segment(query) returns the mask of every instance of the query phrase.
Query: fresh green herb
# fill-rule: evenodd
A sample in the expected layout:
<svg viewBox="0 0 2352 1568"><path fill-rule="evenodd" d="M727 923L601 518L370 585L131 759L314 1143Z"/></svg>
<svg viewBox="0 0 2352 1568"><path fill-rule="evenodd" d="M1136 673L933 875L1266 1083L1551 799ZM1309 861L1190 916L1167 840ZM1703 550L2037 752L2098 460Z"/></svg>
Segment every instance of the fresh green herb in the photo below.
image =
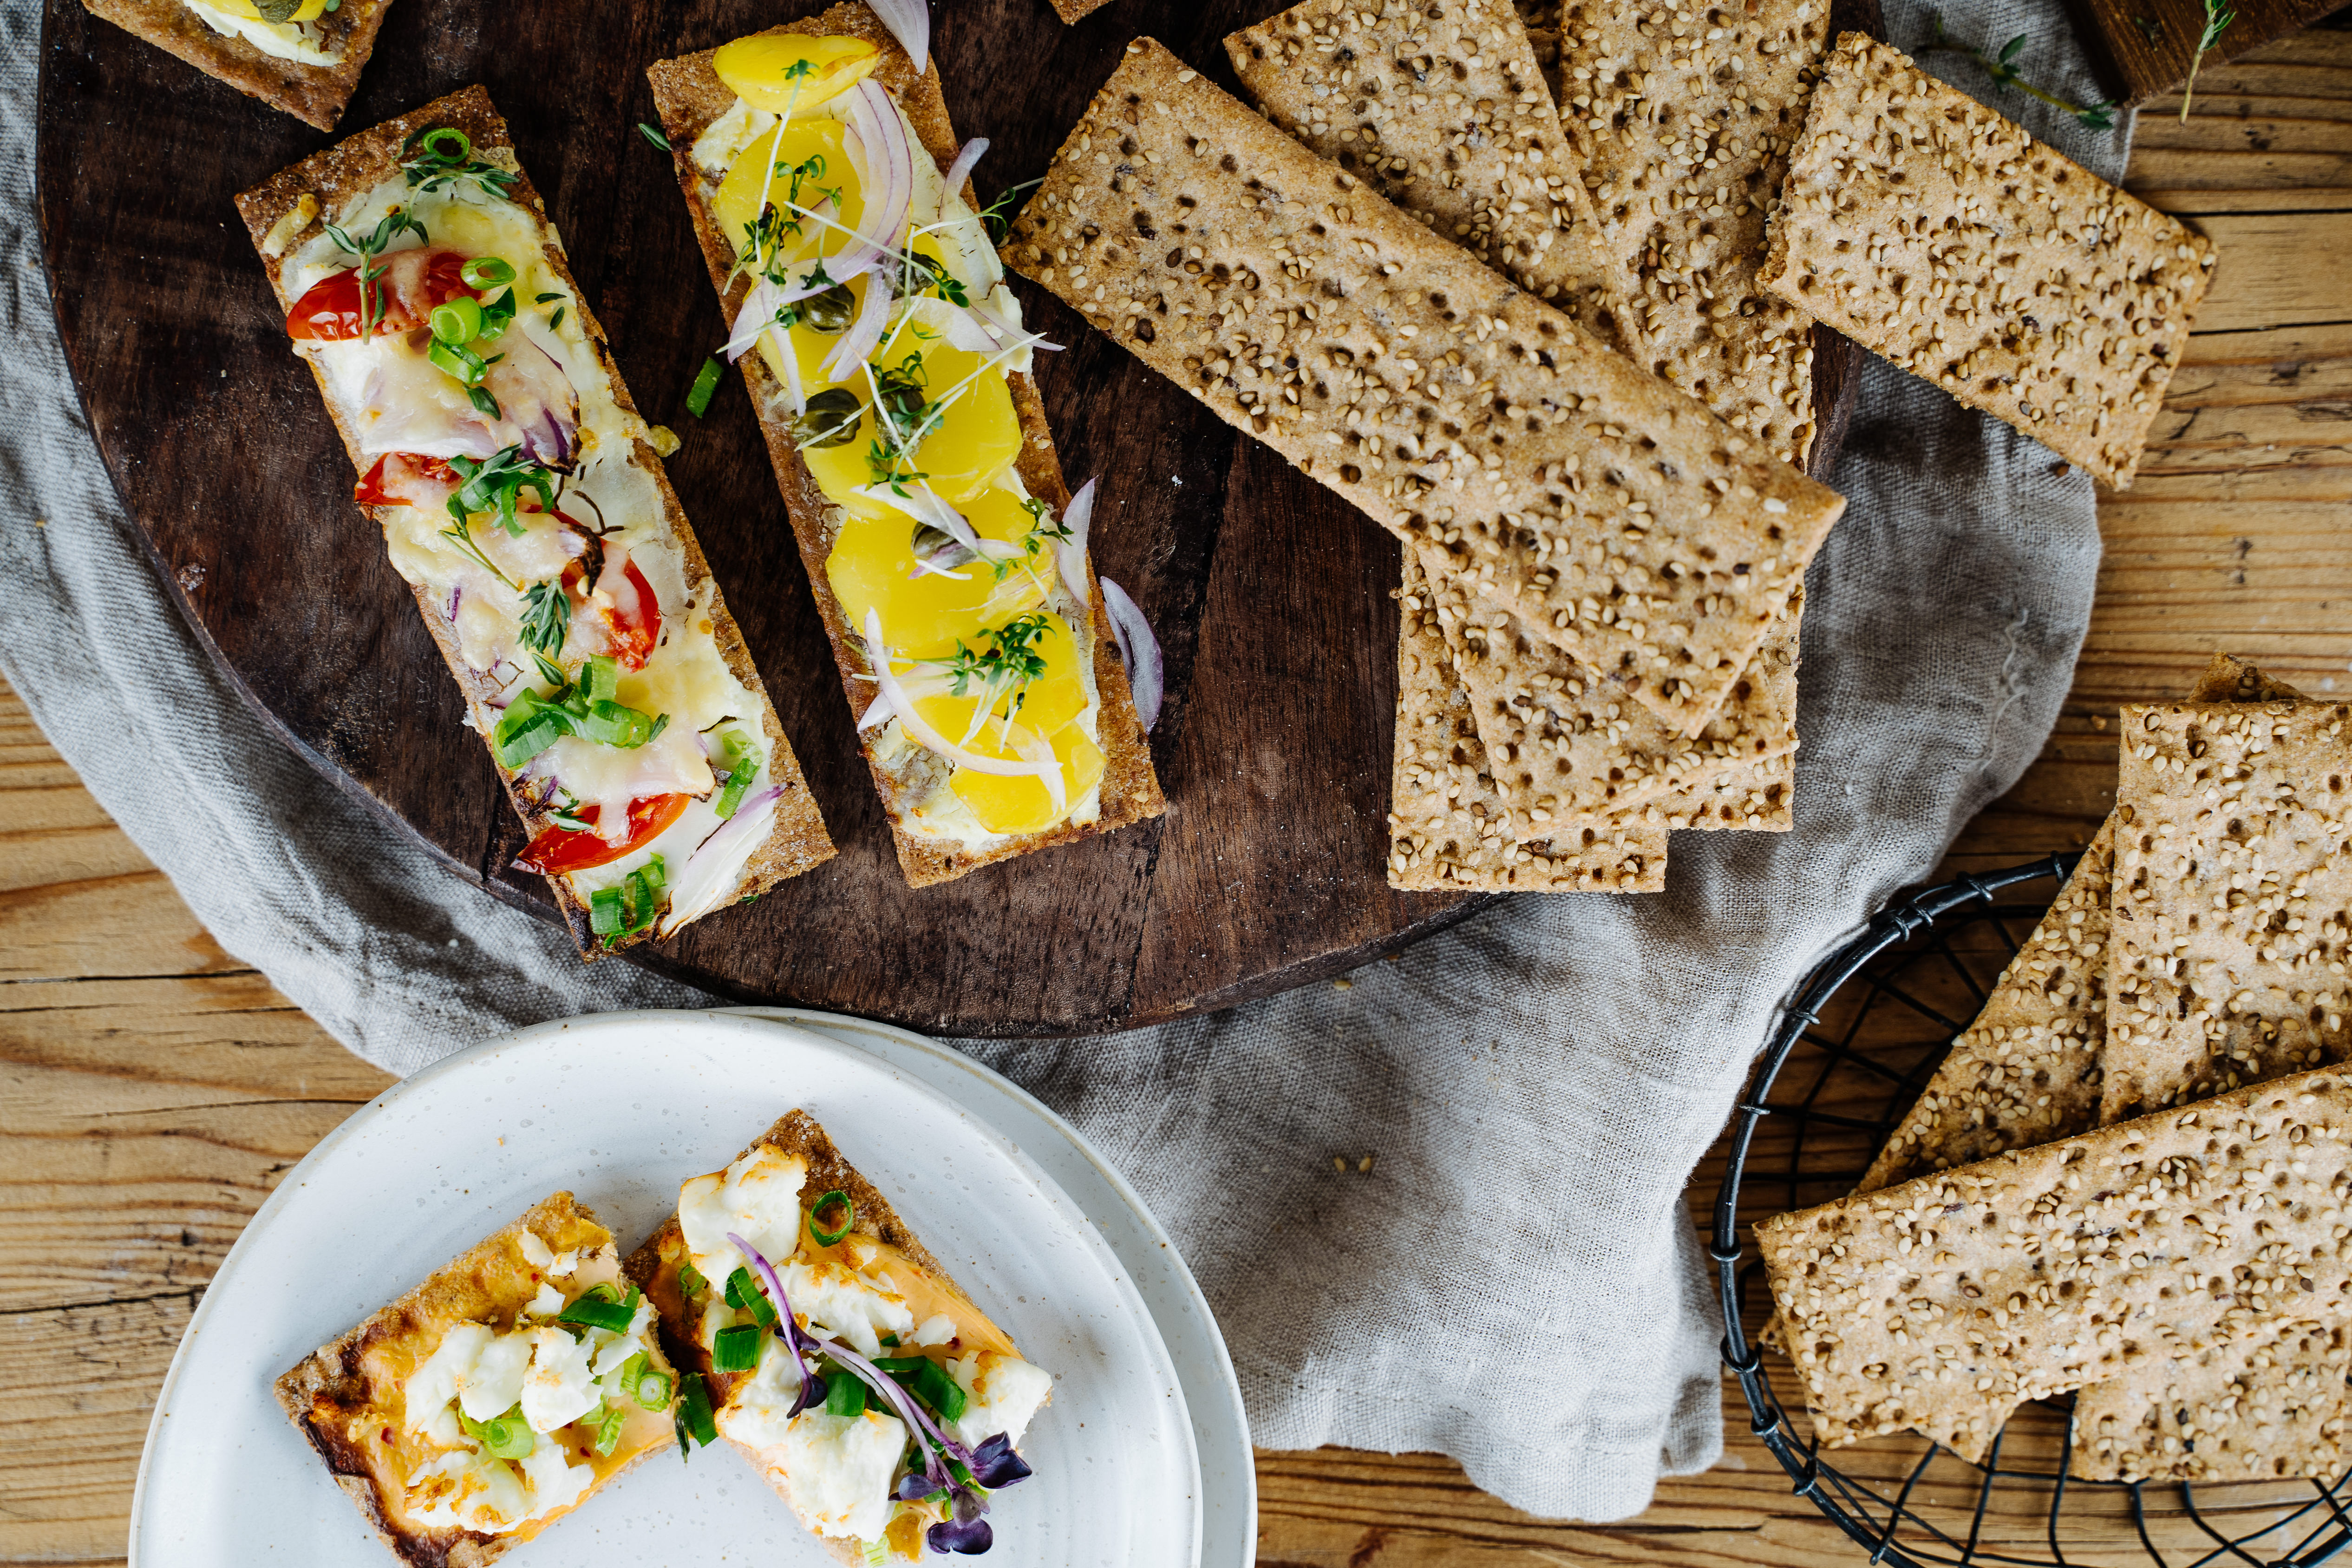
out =
<svg viewBox="0 0 2352 1568"><path fill-rule="evenodd" d="M683 1393L676 1420L676 1426L682 1462L689 1457L692 1447L715 1443L718 1434L705 1378L689 1373L683 1378Z"/></svg>
<svg viewBox="0 0 2352 1568"><path fill-rule="evenodd" d="M536 1448L536 1436L522 1415L519 1404L504 1414L485 1422L478 1422L458 1411L461 1426L488 1455L501 1459L517 1460L529 1457Z"/></svg>
<svg viewBox="0 0 2352 1568"><path fill-rule="evenodd" d="M773 1328L777 1321L776 1310L747 1267L739 1267L731 1274L725 1287L724 1298L729 1305L751 1312L758 1325L764 1330Z"/></svg>
<svg viewBox="0 0 2352 1568"><path fill-rule="evenodd" d="M485 460L458 456L446 459L464 482L447 501L449 512L461 521L476 513L496 511L501 526L509 536L520 537L525 530L517 511L520 498L525 490L535 494L543 510L553 511L562 479L553 470L525 456L520 443L504 448Z"/></svg>
<svg viewBox="0 0 2352 1568"><path fill-rule="evenodd" d="M666 892L666 868L663 857L656 853L644 866L629 873L619 886L597 889L590 898L590 921L592 931L603 938L607 950L617 942L648 929L659 914Z"/></svg>
<svg viewBox="0 0 2352 1568"><path fill-rule="evenodd" d="M898 496L906 497L910 493L906 487L910 483L926 480L930 477L927 472L905 467L903 451L887 447L878 437L870 445L866 459L870 482L879 485L887 485Z"/></svg>
<svg viewBox="0 0 2352 1568"><path fill-rule="evenodd" d="M696 376L686 399L687 411L698 419L705 416L723 374L724 363L720 355L713 354L707 359Z"/></svg>
<svg viewBox="0 0 2352 1568"><path fill-rule="evenodd" d="M722 820L731 819L759 772L761 761L748 738L741 730L732 728L721 731L715 737L714 774L721 785L713 801L714 813Z"/></svg>
<svg viewBox="0 0 2352 1568"><path fill-rule="evenodd" d="M472 405L488 418L496 420L503 417L501 408L495 396L484 387L475 386L467 389L468 399Z"/></svg>
<svg viewBox="0 0 2352 1568"><path fill-rule="evenodd" d="M708 1290L709 1284L691 1262L680 1262L677 1271L677 1279L681 1294L689 1300Z"/></svg>
<svg viewBox="0 0 2352 1568"><path fill-rule="evenodd" d="M562 293L554 291L548 291L535 296L534 303L544 304L565 298Z"/></svg>
<svg viewBox="0 0 2352 1568"><path fill-rule="evenodd" d="M525 689L511 700L492 734L493 746L504 766L517 768L568 734L622 749L634 749L649 742L663 727L667 715L650 716L619 703L614 697L618 674L612 658L599 655L584 659L579 680L544 698ZM646 868L631 874L632 882L652 870L654 893L659 890L660 858L656 856ZM626 933L641 929L652 916L625 918ZM622 889L601 889L618 896ZM553 681L562 672L548 675Z"/></svg>
<svg viewBox="0 0 2352 1568"><path fill-rule="evenodd" d="M767 1338L767 1331L758 1326L746 1324L733 1326L721 1330L714 1336L712 1343L712 1363L715 1370L722 1372L748 1372L756 1370L762 1341Z"/></svg>
<svg viewBox="0 0 2352 1568"><path fill-rule="evenodd" d="M473 157L471 140L458 129L445 127L414 133L403 146L403 165L409 186L425 194L449 189L465 181L472 181L484 195L505 198L520 175Z"/></svg>
<svg viewBox="0 0 2352 1568"><path fill-rule="evenodd" d="M626 1332L635 1319L639 1302L639 1293L635 1286L631 1286L625 1298L620 1298L611 1286L597 1285L573 1300L558 1315L557 1322L604 1330L616 1333Z"/></svg>
<svg viewBox="0 0 2352 1568"><path fill-rule="evenodd" d="M460 279L469 288L477 290L512 283L516 277L516 268L503 258L493 256L471 258L461 265Z"/></svg>
<svg viewBox="0 0 2352 1568"><path fill-rule="evenodd" d="M440 531L440 537L449 541L455 548L469 557L508 586L520 592L521 588L485 554L470 533L470 519L460 512L450 526Z"/></svg>
<svg viewBox="0 0 2352 1568"><path fill-rule="evenodd" d="M2028 82L2012 62L2028 42L2030 35L2021 34L2009 40L1995 57L1974 46L1958 43L1948 36L1939 13L1931 13L1934 39L1911 50L1914 55L1945 52L1965 55L1983 68L1998 89L2015 89L2069 115L2088 129L2112 130L2116 105L2108 100L2085 106L2074 103ZM2215 0L2208 0L2209 9Z"/></svg>
<svg viewBox="0 0 2352 1568"><path fill-rule="evenodd" d="M466 345L480 332L483 323L483 310L478 301L471 295L457 295L431 311L428 321L435 339L445 345Z"/></svg>
<svg viewBox="0 0 2352 1568"><path fill-rule="evenodd" d="M520 638L527 647L551 659L559 655L566 638L572 610L570 601L558 581L545 580L532 584L525 592L525 605L520 626Z"/></svg>
<svg viewBox="0 0 2352 1568"><path fill-rule="evenodd" d="M976 650L959 640L954 657L919 661L944 669L953 696L966 696L976 682L990 701L1008 691L1017 693L1045 673L1046 660L1037 646L1049 632L1048 617L1040 612L1029 612L983 634L990 640Z"/></svg>
<svg viewBox="0 0 2352 1568"><path fill-rule="evenodd" d="M836 1368L826 1379L826 1394L824 1407L828 1415L853 1418L863 1415L866 1402L866 1390L863 1382L845 1370Z"/></svg>
<svg viewBox="0 0 2352 1568"><path fill-rule="evenodd" d="M950 272L941 261L911 248L893 254L891 272L894 296L900 299L932 294L961 308L971 304L964 285Z"/></svg>
<svg viewBox="0 0 2352 1568"><path fill-rule="evenodd" d="M804 411L791 421L795 445L801 448L838 447L856 439L865 409L855 393L845 387L832 387L809 395Z"/></svg>
<svg viewBox="0 0 2352 1568"><path fill-rule="evenodd" d="M600 1456L609 1456L616 1447L626 1418L626 1411L617 1406L607 1406L598 1415L593 1451Z"/></svg>
<svg viewBox="0 0 2352 1568"><path fill-rule="evenodd" d="M2191 68L2183 90L2180 120L2185 124L2189 116L2198 73L2204 54L2217 46L2222 34L2236 20L2236 12L2223 0L2204 0L2205 25L2192 58Z"/></svg>
<svg viewBox="0 0 2352 1568"><path fill-rule="evenodd" d="M549 325L551 331L560 329L565 317L567 307L559 306L551 318Z"/></svg>
<svg viewBox="0 0 2352 1568"><path fill-rule="evenodd" d="M854 1203L845 1192L836 1189L822 1194L808 1208L808 1225L811 1236L820 1247L833 1247L849 1235L855 1223L856 1212ZM828 1226L820 1217L827 1209L838 1205L842 1216L837 1229Z"/></svg>
<svg viewBox="0 0 2352 1568"><path fill-rule="evenodd" d="M422 244L430 241L425 226L401 207L394 206L367 236L355 237L334 223L322 225L336 247L357 258L362 306L361 338L371 336L384 318L383 293L378 282L388 269L379 260L390 244L404 233L413 233Z"/></svg>
<svg viewBox="0 0 2352 1568"><path fill-rule="evenodd" d="M658 150L667 153L673 152L672 144L662 130L647 122L637 122L636 128L646 142Z"/></svg>
<svg viewBox="0 0 2352 1568"><path fill-rule="evenodd" d="M884 1345L890 1346L898 1346L900 1342L898 1336L894 1332L885 1332L879 1336L879 1342Z"/></svg>
<svg viewBox="0 0 2352 1568"><path fill-rule="evenodd" d="M992 241L1001 247L1006 241L1010 223L1023 194L1042 184L1042 178L1024 182L1007 188L979 214Z"/></svg>

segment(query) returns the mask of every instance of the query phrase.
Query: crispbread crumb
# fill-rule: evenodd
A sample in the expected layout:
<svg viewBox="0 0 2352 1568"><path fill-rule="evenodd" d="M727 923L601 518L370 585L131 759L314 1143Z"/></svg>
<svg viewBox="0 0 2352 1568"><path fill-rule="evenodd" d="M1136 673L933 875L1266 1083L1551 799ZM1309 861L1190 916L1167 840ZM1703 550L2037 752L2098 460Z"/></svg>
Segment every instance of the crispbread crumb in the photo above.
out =
<svg viewBox="0 0 2352 1568"><path fill-rule="evenodd" d="M1844 504L1681 394L1636 370L1553 309L1518 290L1233 100L1150 39L1138 39L1062 148L1004 247L1008 260L1150 364L1410 542L1439 550L1475 587L1688 733L1710 721L1764 637Z"/></svg>
<svg viewBox="0 0 2352 1568"><path fill-rule="evenodd" d="M1830 56L1773 218L1763 280L1774 292L1913 374L1934 381L1968 405L1996 415L2117 489L2127 488L2187 340L2190 317L2209 285L2215 250L2206 238L2074 164L1964 93L1929 79L1896 48L1849 32Z"/></svg>
<svg viewBox="0 0 2352 1568"><path fill-rule="evenodd" d="M1456 682L1425 579L1412 550L1406 549L1400 592L1399 693L1392 766L1389 881L1397 888L1414 890L1656 891L1663 888L1667 847L1664 829L1622 826L1579 829L1565 846L1551 838L1522 843L1493 785L1466 695Z"/></svg>

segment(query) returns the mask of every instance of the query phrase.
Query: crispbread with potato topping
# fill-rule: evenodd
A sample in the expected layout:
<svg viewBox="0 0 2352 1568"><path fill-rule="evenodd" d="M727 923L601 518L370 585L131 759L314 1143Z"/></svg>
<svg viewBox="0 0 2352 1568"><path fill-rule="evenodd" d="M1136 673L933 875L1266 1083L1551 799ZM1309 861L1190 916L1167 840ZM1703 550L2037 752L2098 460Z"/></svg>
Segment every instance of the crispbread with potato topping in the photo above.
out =
<svg viewBox="0 0 2352 1568"><path fill-rule="evenodd" d="M1812 76L1828 41L1827 0L1761 0L1738 7L1569 0L1559 10L1558 100L1561 122L1589 185L1596 244L1605 260L1619 344L1635 363L1694 395L1788 462L1803 463L1813 435L1811 317L1768 293L1758 276L1766 250L1766 218L1778 195Z"/></svg>
<svg viewBox="0 0 2352 1568"><path fill-rule="evenodd" d="M1437 622L1429 584L1410 547L1405 549L1399 597L1398 705L1392 763L1389 881L1402 889L1652 892L1663 889L1667 841L1663 826L1585 826L1559 836L1523 842L1487 772L1486 756Z"/></svg>
<svg viewBox="0 0 2352 1568"><path fill-rule="evenodd" d="M1007 259L1149 363L1408 541L1441 551L1455 574L1687 733L1707 723L1727 696L1843 506L1843 499L1767 454L1691 397L1643 374L1555 310L1515 288L1208 83L1154 41L1139 37L1064 145L1005 245Z"/></svg>
<svg viewBox="0 0 2352 1568"><path fill-rule="evenodd" d="M2128 487L2210 277L2216 251L2205 237L2077 166L1964 93L1930 79L1896 48L1849 32L1830 55L1772 220L1763 282L1780 297L1969 405L2000 417L2116 489Z"/></svg>
<svg viewBox="0 0 2352 1568"><path fill-rule="evenodd" d="M2201 1352L2269 1323L2352 1320L2352 1261L2345 1258L2346 1194L2352 1189L2352 1080L2326 1068L1763 1222L1756 1230L1820 1442L1836 1447L1911 1426L1977 1463L2015 1405Z"/></svg>
<svg viewBox="0 0 2352 1568"><path fill-rule="evenodd" d="M247 39L217 32L181 0L82 0L87 10L222 81L326 132L333 129L358 83L391 0L350 0L313 22L321 53L341 53L333 64L315 64L274 57Z"/></svg>
<svg viewBox="0 0 2352 1568"><path fill-rule="evenodd" d="M1559 123L1532 43L1509 0L1378 0L1377 10L1359 0L1308 0L1227 37L1223 42L1243 86L1274 122L1318 154L1363 177L1386 198L1606 339L1611 304L1599 265L1589 199Z"/></svg>

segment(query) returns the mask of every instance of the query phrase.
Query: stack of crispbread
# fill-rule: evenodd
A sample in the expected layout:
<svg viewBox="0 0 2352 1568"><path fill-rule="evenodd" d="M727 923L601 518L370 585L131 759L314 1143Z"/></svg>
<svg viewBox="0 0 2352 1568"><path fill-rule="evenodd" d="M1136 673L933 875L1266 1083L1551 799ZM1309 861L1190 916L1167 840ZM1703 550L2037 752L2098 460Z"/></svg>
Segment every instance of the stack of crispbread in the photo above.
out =
<svg viewBox="0 0 2352 1568"><path fill-rule="evenodd" d="M1873 1193L1967 1190L1990 1196L1982 1214L1934 1230L1937 1259L1947 1234L2021 1227L2081 1324L2012 1301L1968 1335L1991 1293L1984 1276L1955 1275L1959 1301L1911 1292L1898 1307L1914 1333L1899 1359L1857 1360L1817 1310L1785 1337L1821 1399L1821 1430L1842 1440L1907 1424L1973 1455L2021 1399L2077 1387L2072 1473L2092 1479L2231 1479L2337 1472L2352 1456L2352 1342L2326 1270L2344 1271L2346 1178L2316 1206L2287 1203L2283 1185L2316 1169L2315 1132L2250 1150L2202 1112L2262 1102L2261 1085L2352 1056L2352 707L2308 700L2247 664L2218 656L2187 704L2126 709L2117 806L2063 893L1873 1165L1856 1199L1768 1224L1779 1304L1817 1299L1791 1238L1833 1209L1853 1225ZM2032 1207L2022 1182L1985 1177L2105 1124L2095 1170L2096 1197ZM2280 1250L2216 1271L2210 1254L2244 1237L2297 1246L2294 1226L2314 1223L2326 1238L2315 1261L2283 1268ZM1838 1268L1866 1274L1886 1258L1914 1259L1922 1242L1896 1227L1848 1242ZM1985 1349L2006 1339L2030 1362L2068 1334L2096 1342L2099 1354L2022 1373ZM1936 1335L1916 1326L1951 1322L1976 1349L1922 1373ZM2101 1260L2125 1265L2115 1298L2063 1291ZM2322 1071L2308 1094L2321 1121L2343 1110L2343 1080ZM2127 1312L2121 1306L2151 1268L2175 1274L2174 1289ZM2154 1208L2111 1202L2134 1166L2148 1175ZM1873 1395L1832 1373L1877 1364ZM2181 1211L2201 1228L2184 1238L2156 1234ZM2187 1142L2163 1161L2145 1151L2186 1128Z"/></svg>

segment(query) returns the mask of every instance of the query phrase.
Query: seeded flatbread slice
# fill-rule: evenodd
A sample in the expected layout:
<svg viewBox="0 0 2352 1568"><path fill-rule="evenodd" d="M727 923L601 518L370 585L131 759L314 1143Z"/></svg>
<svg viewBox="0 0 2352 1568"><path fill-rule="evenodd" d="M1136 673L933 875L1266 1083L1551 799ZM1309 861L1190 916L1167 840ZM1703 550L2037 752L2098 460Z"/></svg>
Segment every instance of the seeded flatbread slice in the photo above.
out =
<svg viewBox="0 0 2352 1568"><path fill-rule="evenodd" d="M310 63L274 57L244 37L221 34L181 0L82 0L90 12L218 79L322 131L333 130L357 85L391 0L347 0L337 9L306 25L320 54L333 57L332 63Z"/></svg>
<svg viewBox="0 0 2352 1568"><path fill-rule="evenodd" d="M1562 651L1530 637L1512 614L1473 598L1463 583L1424 556L1422 561L1459 682L1468 694L1496 789L1514 816L1531 831L1546 831L1556 822L1626 812L1728 771L1792 752L1796 747L1794 637L1787 628L1776 628L1717 715L1696 738L1685 738Z"/></svg>
<svg viewBox="0 0 2352 1568"><path fill-rule="evenodd" d="M2083 1479L2135 1481L2153 1479L2212 1481L2337 1476L2352 1459L2346 1429L2352 1421L2352 1332L2341 1324L2273 1321L2232 1341L2141 1372L2139 1376L2088 1385L2077 1394L2069 1474Z"/></svg>
<svg viewBox="0 0 2352 1568"><path fill-rule="evenodd" d="M2347 973L2352 958L2352 704L2278 703L2125 708L2117 799L2115 973L2111 984L2103 1115L2111 1120L2345 1058L2352 1049Z"/></svg>
<svg viewBox="0 0 2352 1568"><path fill-rule="evenodd" d="M1485 752L1437 624L1428 583L1407 548L1399 595L1398 710L1393 751L1389 881L1408 890L1658 891L1663 888L1667 842L1664 827L1595 827L1532 842L1520 841L1487 772Z"/></svg>
<svg viewBox="0 0 2352 1568"><path fill-rule="evenodd" d="M1764 1222L1757 1233L1820 1441L1832 1447L1911 1426L1977 1462L2016 1405L2204 1351L2264 1324L2352 1318L2352 1266L2345 1257L2347 1193L2352 1193L2352 1081L2324 1068Z"/></svg>
<svg viewBox="0 0 2352 1568"><path fill-rule="evenodd" d="M1774 216L1763 280L1774 292L1887 359L2009 423L2118 489L2128 487L2209 281L2216 250L2203 237L2072 163L1964 93L1933 80L1890 46L1848 32L1830 56Z"/></svg>
<svg viewBox="0 0 2352 1568"><path fill-rule="evenodd" d="M1691 398L1640 373L1557 310L1513 287L1202 79L1153 40L1138 38L1060 152L1004 247L1009 264L1057 294L1151 365L1411 542L1441 549L1456 574L1688 734L1713 719L1844 505L1842 498L1767 455Z"/></svg>
<svg viewBox="0 0 2352 1568"><path fill-rule="evenodd" d="M1559 10L1558 95L1562 126L1586 174L1600 249L1607 260L1619 344L1636 364L1690 392L1789 462L1802 462L1813 441L1811 317L1769 294L1758 276L1766 248L1766 217L1777 197L1813 74L1828 43L1828 0L1761 0L1730 8L1669 0L1635 5L1570 0Z"/></svg>
<svg viewBox="0 0 2352 1568"><path fill-rule="evenodd" d="M1307 1L1223 40L1242 85L1273 122L1316 153L1362 177L1387 199L1607 340L1611 304L1600 268L1589 200L1564 138L1532 42L1508 0Z"/></svg>

